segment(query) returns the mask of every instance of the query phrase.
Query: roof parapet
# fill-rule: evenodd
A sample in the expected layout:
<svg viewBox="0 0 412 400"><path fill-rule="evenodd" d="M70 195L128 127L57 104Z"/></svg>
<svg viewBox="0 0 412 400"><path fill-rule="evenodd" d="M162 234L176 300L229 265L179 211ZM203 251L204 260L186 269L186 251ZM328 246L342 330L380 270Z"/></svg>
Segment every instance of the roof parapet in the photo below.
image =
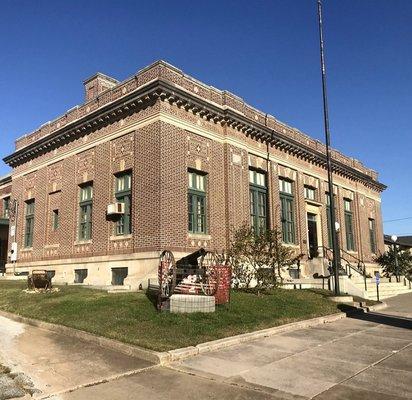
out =
<svg viewBox="0 0 412 400"><path fill-rule="evenodd" d="M85 95L85 100L88 101L93 99L100 95L103 92L116 86L119 82L119 81L107 75L98 72L92 76L88 78L84 81Z"/></svg>

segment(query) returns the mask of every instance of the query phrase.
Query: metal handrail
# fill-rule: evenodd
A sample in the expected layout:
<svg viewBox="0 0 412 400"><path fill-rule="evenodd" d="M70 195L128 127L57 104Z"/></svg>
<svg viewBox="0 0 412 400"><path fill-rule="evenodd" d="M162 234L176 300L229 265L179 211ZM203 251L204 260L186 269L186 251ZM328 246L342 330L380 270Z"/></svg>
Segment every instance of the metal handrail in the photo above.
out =
<svg viewBox="0 0 412 400"><path fill-rule="evenodd" d="M363 261L351 254L342 249L341 250L341 260L343 260L346 264L346 272L349 277L351 277L350 271L352 270L364 277L364 283L365 291L367 291L367 284L366 267ZM324 259L325 258L327 258L330 262L333 256L333 250L325 246L321 246L323 250ZM353 266L351 262L349 261L345 255L348 255L353 258L357 261L357 267ZM328 252L332 255L329 258Z"/></svg>
<svg viewBox="0 0 412 400"><path fill-rule="evenodd" d="M341 253L345 254L345 255L350 257L355 260L355 261L357 264L357 268L362 271L362 274L366 274L366 267L364 262L356 256L350 253L343 249L341 249ZM345 259L345 261L349 262L342 254L341 257Z"/></svg>

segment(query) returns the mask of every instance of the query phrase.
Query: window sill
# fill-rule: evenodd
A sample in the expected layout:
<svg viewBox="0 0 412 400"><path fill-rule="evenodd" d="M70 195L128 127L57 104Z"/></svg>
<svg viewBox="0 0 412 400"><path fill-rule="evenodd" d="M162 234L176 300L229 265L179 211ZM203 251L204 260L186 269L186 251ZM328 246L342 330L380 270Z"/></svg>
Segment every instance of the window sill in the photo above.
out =
<svg viewBox="0 0 412 400"><path fill-rule="evenodd" d="M74 242L74 245L78 245L91 244L93 243L91 239L89 240L81 240L83 241L79 240Z"/></svg>
<svg viewBox="0 0 412 400"><path fill-rule="evenodd" d="M312 205L317 206L319 207L323 205L323 204L315 200L305 199L305 202Z"/></svg>
<svg viewBox="0 0 412 400"><path fill-rule="evenodd" d="M24 247L22 250L21 248L21 252L28 252L33 251L33 247Z"/></svg>
<svg viewBox="0 0 412 400"><path fill-rule="evenodd" d="M300 245L298 244L292 243L288 243L282 242L282 245L289 247L295 248L299 249L300 247Z"/></svg>
<svg viewBox="0 0 412 400"><path fill-rule="evenodd" d="M188 238L191 239L209 240L211 239L211 235L207 234L196 233L188 233Z"/></svg>
<svg viewBox="0 0 412 400"><path fill-rule="evenodd" d="M114 235L110 236L109 240L112 241L125 240L132 239L133 237L132 233L127 235Z"/></svg>

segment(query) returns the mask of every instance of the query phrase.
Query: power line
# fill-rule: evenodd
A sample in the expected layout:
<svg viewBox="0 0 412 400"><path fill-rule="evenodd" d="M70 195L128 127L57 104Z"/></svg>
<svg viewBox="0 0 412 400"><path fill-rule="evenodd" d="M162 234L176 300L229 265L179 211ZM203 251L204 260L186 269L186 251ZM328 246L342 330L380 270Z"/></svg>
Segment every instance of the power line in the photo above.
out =
<svg viewBox="0 0 412 400"><path fill-rule="evenodd" d="M412 217L404 217L406 218L402 218L390 220L383 221L384 223L391 222L406 220L412 219Z"/></svg>

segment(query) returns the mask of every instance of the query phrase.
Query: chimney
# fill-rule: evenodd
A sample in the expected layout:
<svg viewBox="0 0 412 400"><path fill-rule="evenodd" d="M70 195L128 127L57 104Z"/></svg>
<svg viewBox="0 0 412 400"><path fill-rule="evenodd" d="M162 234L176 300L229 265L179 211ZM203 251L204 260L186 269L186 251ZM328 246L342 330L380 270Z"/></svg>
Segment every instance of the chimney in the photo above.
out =
<svg viewBox="0 0 412 400"><path fill-rule="evenodd" d="M99 72L84 81L85 93L85 100L88 101L93 99L97 97L101 93L108 89L112 88L117 85L119 81Z"/></svg>

